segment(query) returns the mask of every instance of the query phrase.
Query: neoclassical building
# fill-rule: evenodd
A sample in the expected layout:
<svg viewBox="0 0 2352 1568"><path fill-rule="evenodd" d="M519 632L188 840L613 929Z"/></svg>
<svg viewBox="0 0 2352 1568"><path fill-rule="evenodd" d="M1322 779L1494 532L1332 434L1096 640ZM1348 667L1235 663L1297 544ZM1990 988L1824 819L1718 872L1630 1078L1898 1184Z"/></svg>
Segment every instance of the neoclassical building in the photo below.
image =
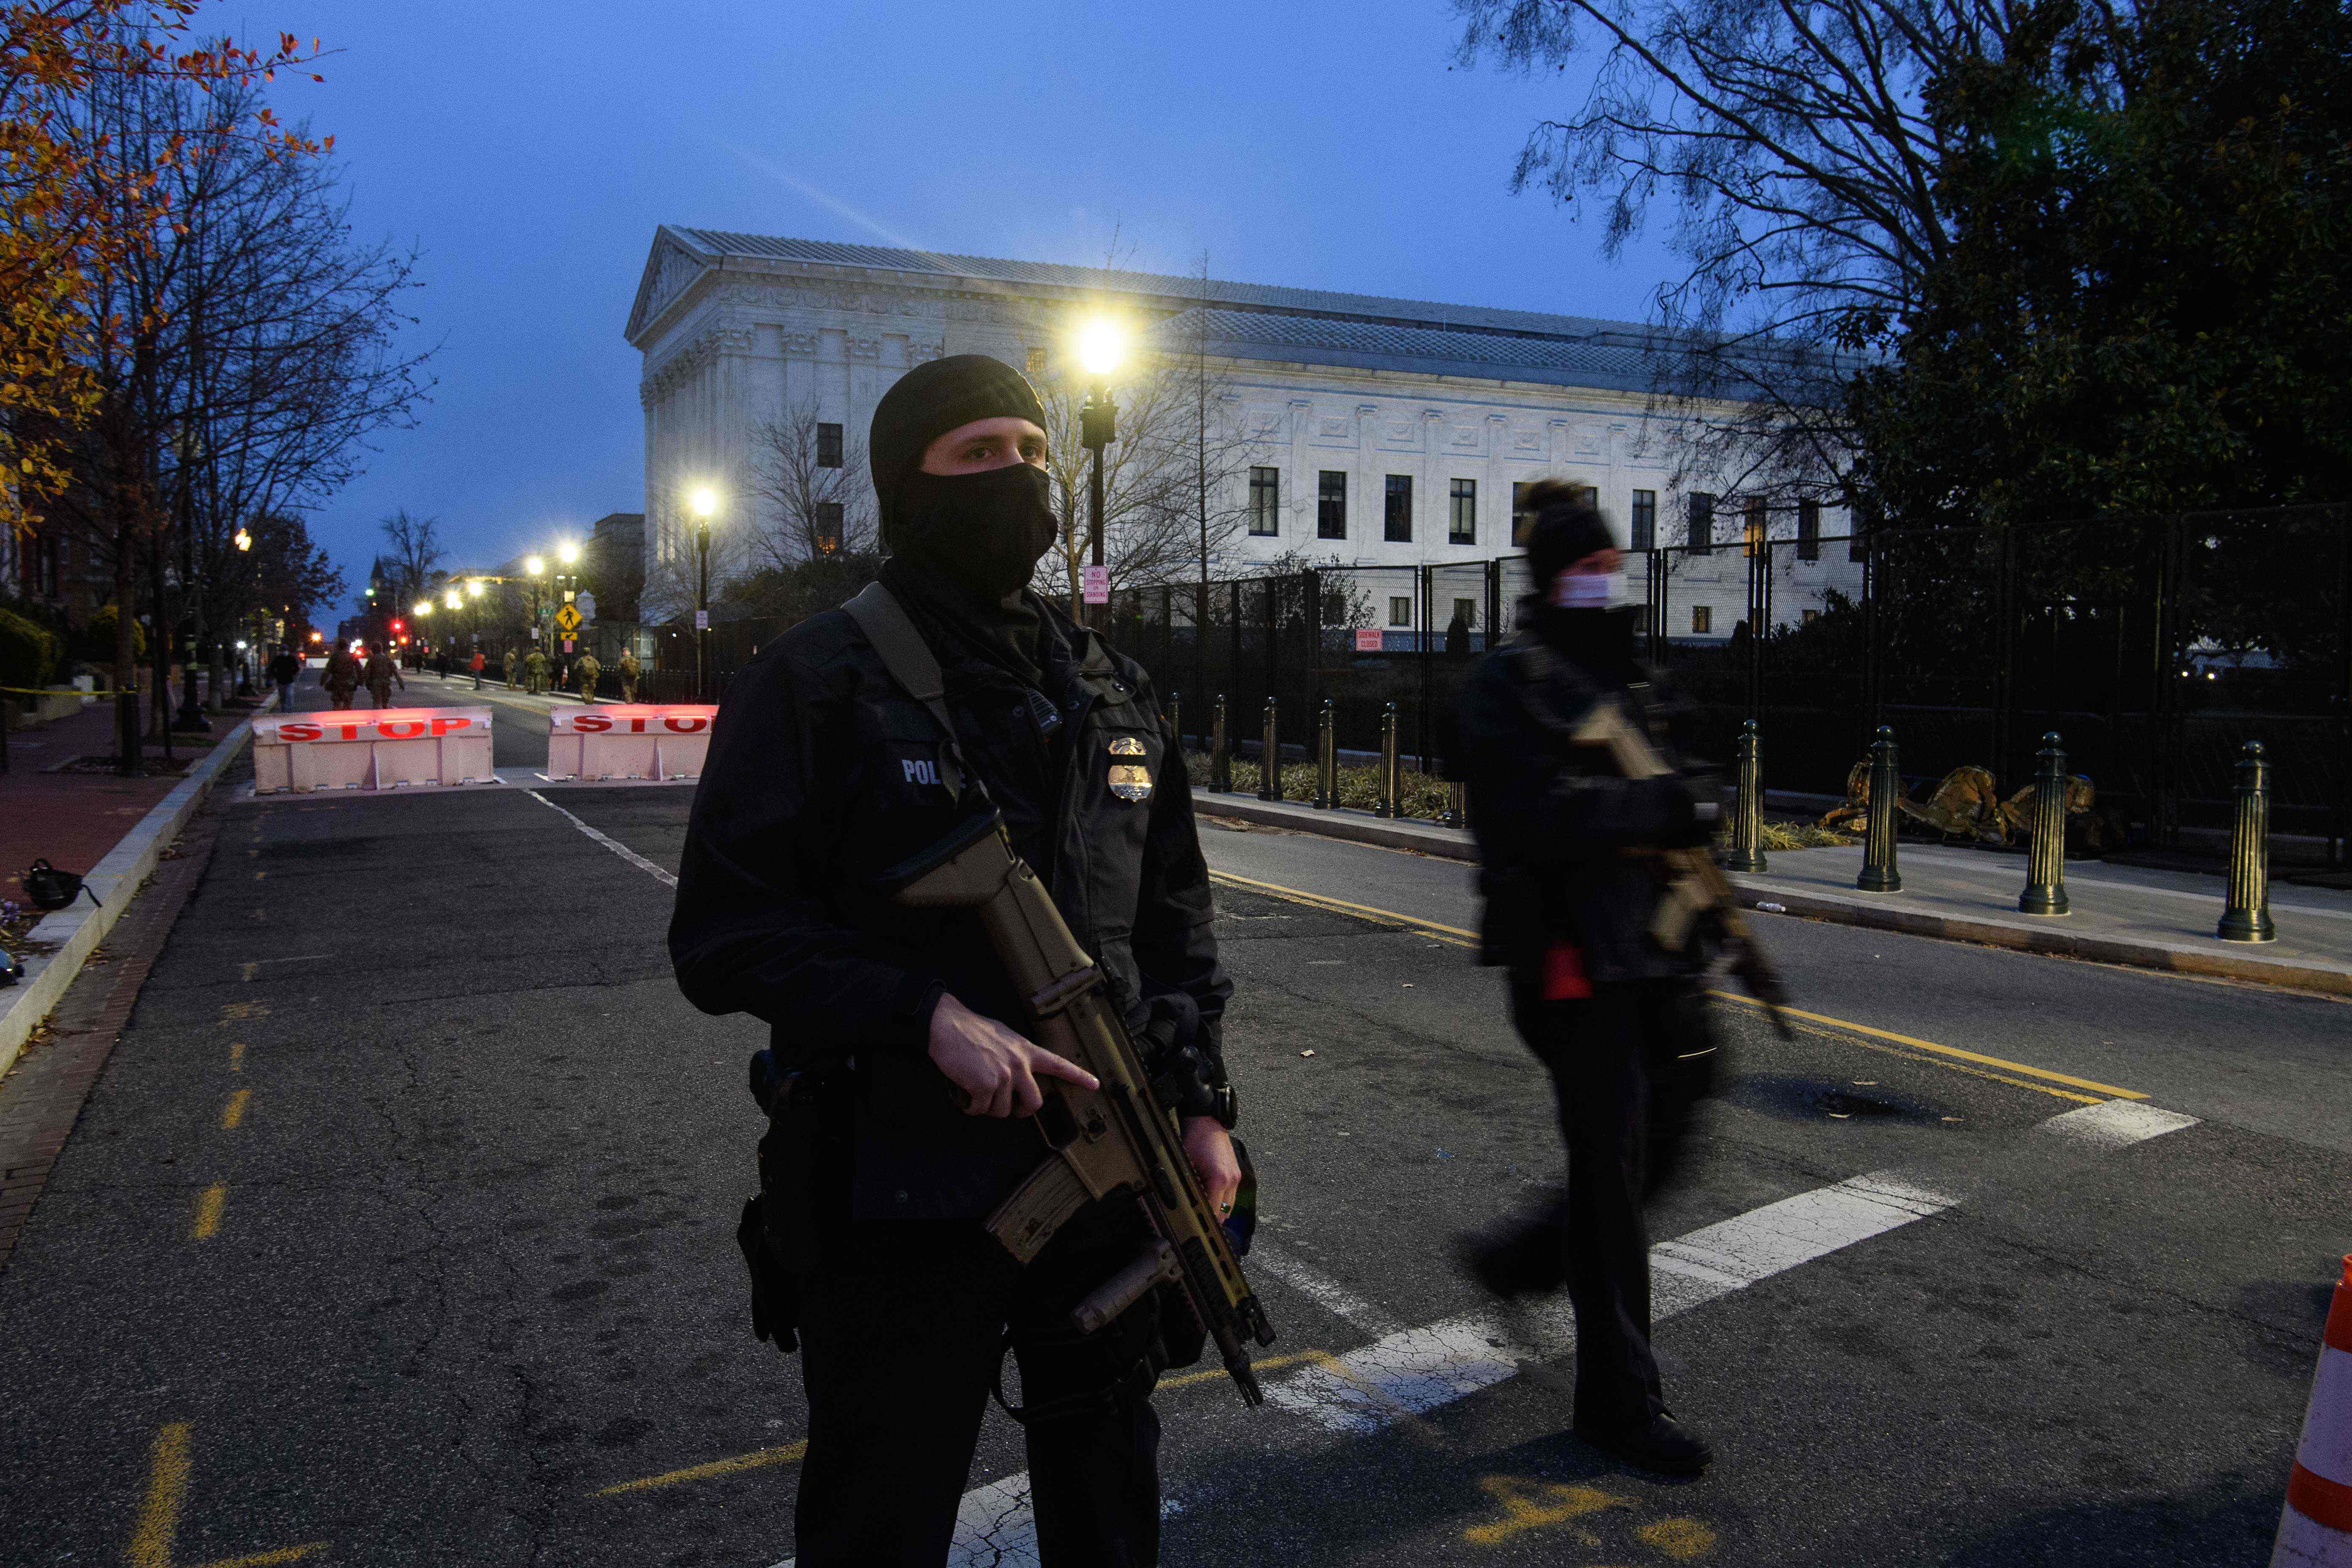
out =
<svg viewBox="0 0 2352 1568"><path fill-rule="evenodd" d="M647 596L691 581L694 544L684 500L698 484L747 497L755 433L796 410L812 410L833 441L863 434L879 395L908 368L946 353L987 353L1034 374L1049 374L1059 323L1107 308L1144 324L1147 342L1205 358L1213 367L1222 417L1235 422L1245 460L1224 465L1219 510L1242 520L1217 563L1223 576L1291 552L1368 566L1481 560L1513 552L1514 494L1541 476L1581 478L1630 546L1740 539L1743 502L1675 483L1668 442L1649 409L1652 332L1638 323L1126 271L667 226L657 229L625 333L643 355ZM1738 549L1677 563L1674 636L1727 637L1744 607L1747 579ZM1790 554L1786 620L1860 575L1843 545ZM1840 516L1773 514L1772 536L1845 534ZM713 580L740 569L741 530L713 531Z"/></svg>

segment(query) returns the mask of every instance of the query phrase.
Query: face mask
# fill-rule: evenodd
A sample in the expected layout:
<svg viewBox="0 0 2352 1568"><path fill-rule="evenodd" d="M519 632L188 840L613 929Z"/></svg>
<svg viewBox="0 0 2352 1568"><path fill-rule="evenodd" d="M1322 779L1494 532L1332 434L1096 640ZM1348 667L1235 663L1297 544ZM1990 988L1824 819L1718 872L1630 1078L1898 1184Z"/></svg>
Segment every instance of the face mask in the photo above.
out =
<svg viewBox="0 0 2352 1568"><path fill-rule="evenodd" d="M1578 609L1601 609L1611 607L1622 574L1605 574L1561 572L1553 580L1549 603L1556 607Z"/></svg>
<svg viewBox="0 0 2352 1568"><path fill-rule="evenodd" d="M1043 469L1024 462L972 474L944 477L916 470L899 487L887 535L891 552L909 569L945 580L981 600L999 601L1026 586L1037 562L1058 536L1058 525L1050 507L1050 479Z"/></svg>

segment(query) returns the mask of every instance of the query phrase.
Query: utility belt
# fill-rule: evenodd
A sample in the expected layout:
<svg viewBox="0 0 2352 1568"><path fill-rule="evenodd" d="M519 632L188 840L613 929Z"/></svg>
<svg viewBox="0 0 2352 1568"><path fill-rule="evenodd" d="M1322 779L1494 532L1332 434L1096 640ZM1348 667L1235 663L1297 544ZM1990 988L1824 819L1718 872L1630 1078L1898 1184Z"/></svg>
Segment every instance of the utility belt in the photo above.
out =
<svg viewBox="0 0 2352 1568"><path fill-rule="evenodd" d="M797 1350L803 1279L822 1255L817 1190L826 1136L824 1108L841 1089L837 1075L813 1068L786 1068L769 1049L761 1049L749 1062L749 1089L770 1122L758 1146L760 1192L745 1201L736 1236L750 1275L753 1335L788 1354Z"/></svg>

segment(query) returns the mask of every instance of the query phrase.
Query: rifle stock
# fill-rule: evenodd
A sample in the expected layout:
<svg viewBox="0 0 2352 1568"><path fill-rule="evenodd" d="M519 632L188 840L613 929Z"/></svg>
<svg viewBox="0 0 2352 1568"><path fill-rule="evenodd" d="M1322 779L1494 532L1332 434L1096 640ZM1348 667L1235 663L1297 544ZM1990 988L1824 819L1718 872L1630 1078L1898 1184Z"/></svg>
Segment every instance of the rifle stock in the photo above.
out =
<svg viewBox="0 0 2352 1568"><path fill-rule="evenodd" d="M1652 933L1668 952L1682 952L1699 916L1712 910L1737 950L1731 968L1763 1007L1775 1031L1783 1038L1793 1037L1783 1012L1787 994L1776 969L1748 931L1734 889L1707 848L1701 847L1659 851L1658 858L1671 872L1652 922ZM1620 775L1629 778L1651 777L1675 773L1614 697L1600 701L1575 731L1576 743L1607 747Z"/></svg>
<svg viewBox="0 0 2352 1568"><path fill-rule="evenodd" d="M986 1222L1012 1256L1026 1265L1085 1204L1123 1191L1134 1194L1155 1235L1150 1247L1078 1305L1072 1319L1081 1331L1092 1332L1161 1281L1179 1283L1248 1405L1263 1403L1243 1337L1269 1345L1275 1335L1181 1148L1175 1119L1158 1104L1124 1023L1105 1002L1099 969L1070 932L1049 892L1013 848L997 818L982 817L891 877L898 901L911 906L971 908L978 911L996 956L1029 1005L1031 1038L1092 1073L1102 1086L1095 1092L1061 1083L1047 1089L1035 1121L1051 1153Z"/></svg>

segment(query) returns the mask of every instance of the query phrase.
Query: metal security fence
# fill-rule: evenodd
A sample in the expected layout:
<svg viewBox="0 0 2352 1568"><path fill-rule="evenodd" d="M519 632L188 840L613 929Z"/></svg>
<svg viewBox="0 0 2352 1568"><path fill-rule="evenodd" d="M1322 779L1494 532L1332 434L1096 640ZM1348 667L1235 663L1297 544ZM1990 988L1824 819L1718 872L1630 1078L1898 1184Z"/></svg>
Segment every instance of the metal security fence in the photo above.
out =
<svg viewBox="0 0 2352 1568"><path fill-rule="evenodd" d="M1918 795L1963 764L1988 768L2004 797L2027 783L2044 731L2062 733L2071 770L2087 774L2144 846L2220 851L2212 833L2227 824L2233 769L2245 741L2261 740L2271 762L2273 832L2319 838L2334 865L2352 851L2352 513L2341 506L2110 518L2007 530L1931 528L1820 537L1811 512L1750 507L1715 519L1712 533L1631 553L1627 570L1644 651L1690 703L1693 750L1727 763L1742 721L1759 721L1768 788L1838 795L1878 724L1895 728L1907 784ZM1474 659L1513 629L1530 584L1522 556L1412 566L1328 566L1276 576L1120 588L1105 609L1111 640L1144 665L1192 745L1205 745L1219 699L1235 755L1255 756L1269 699L1286 758L1309 756L1322 703L1331 703L1339 751L1375 753L1391 704L1407 765L1449 773L1457 695ZM695 680L694 634L655 626L639 694L651 700L690 700ZM716 622L709 636L714 691L790 623L753 618Z"/></svg>

